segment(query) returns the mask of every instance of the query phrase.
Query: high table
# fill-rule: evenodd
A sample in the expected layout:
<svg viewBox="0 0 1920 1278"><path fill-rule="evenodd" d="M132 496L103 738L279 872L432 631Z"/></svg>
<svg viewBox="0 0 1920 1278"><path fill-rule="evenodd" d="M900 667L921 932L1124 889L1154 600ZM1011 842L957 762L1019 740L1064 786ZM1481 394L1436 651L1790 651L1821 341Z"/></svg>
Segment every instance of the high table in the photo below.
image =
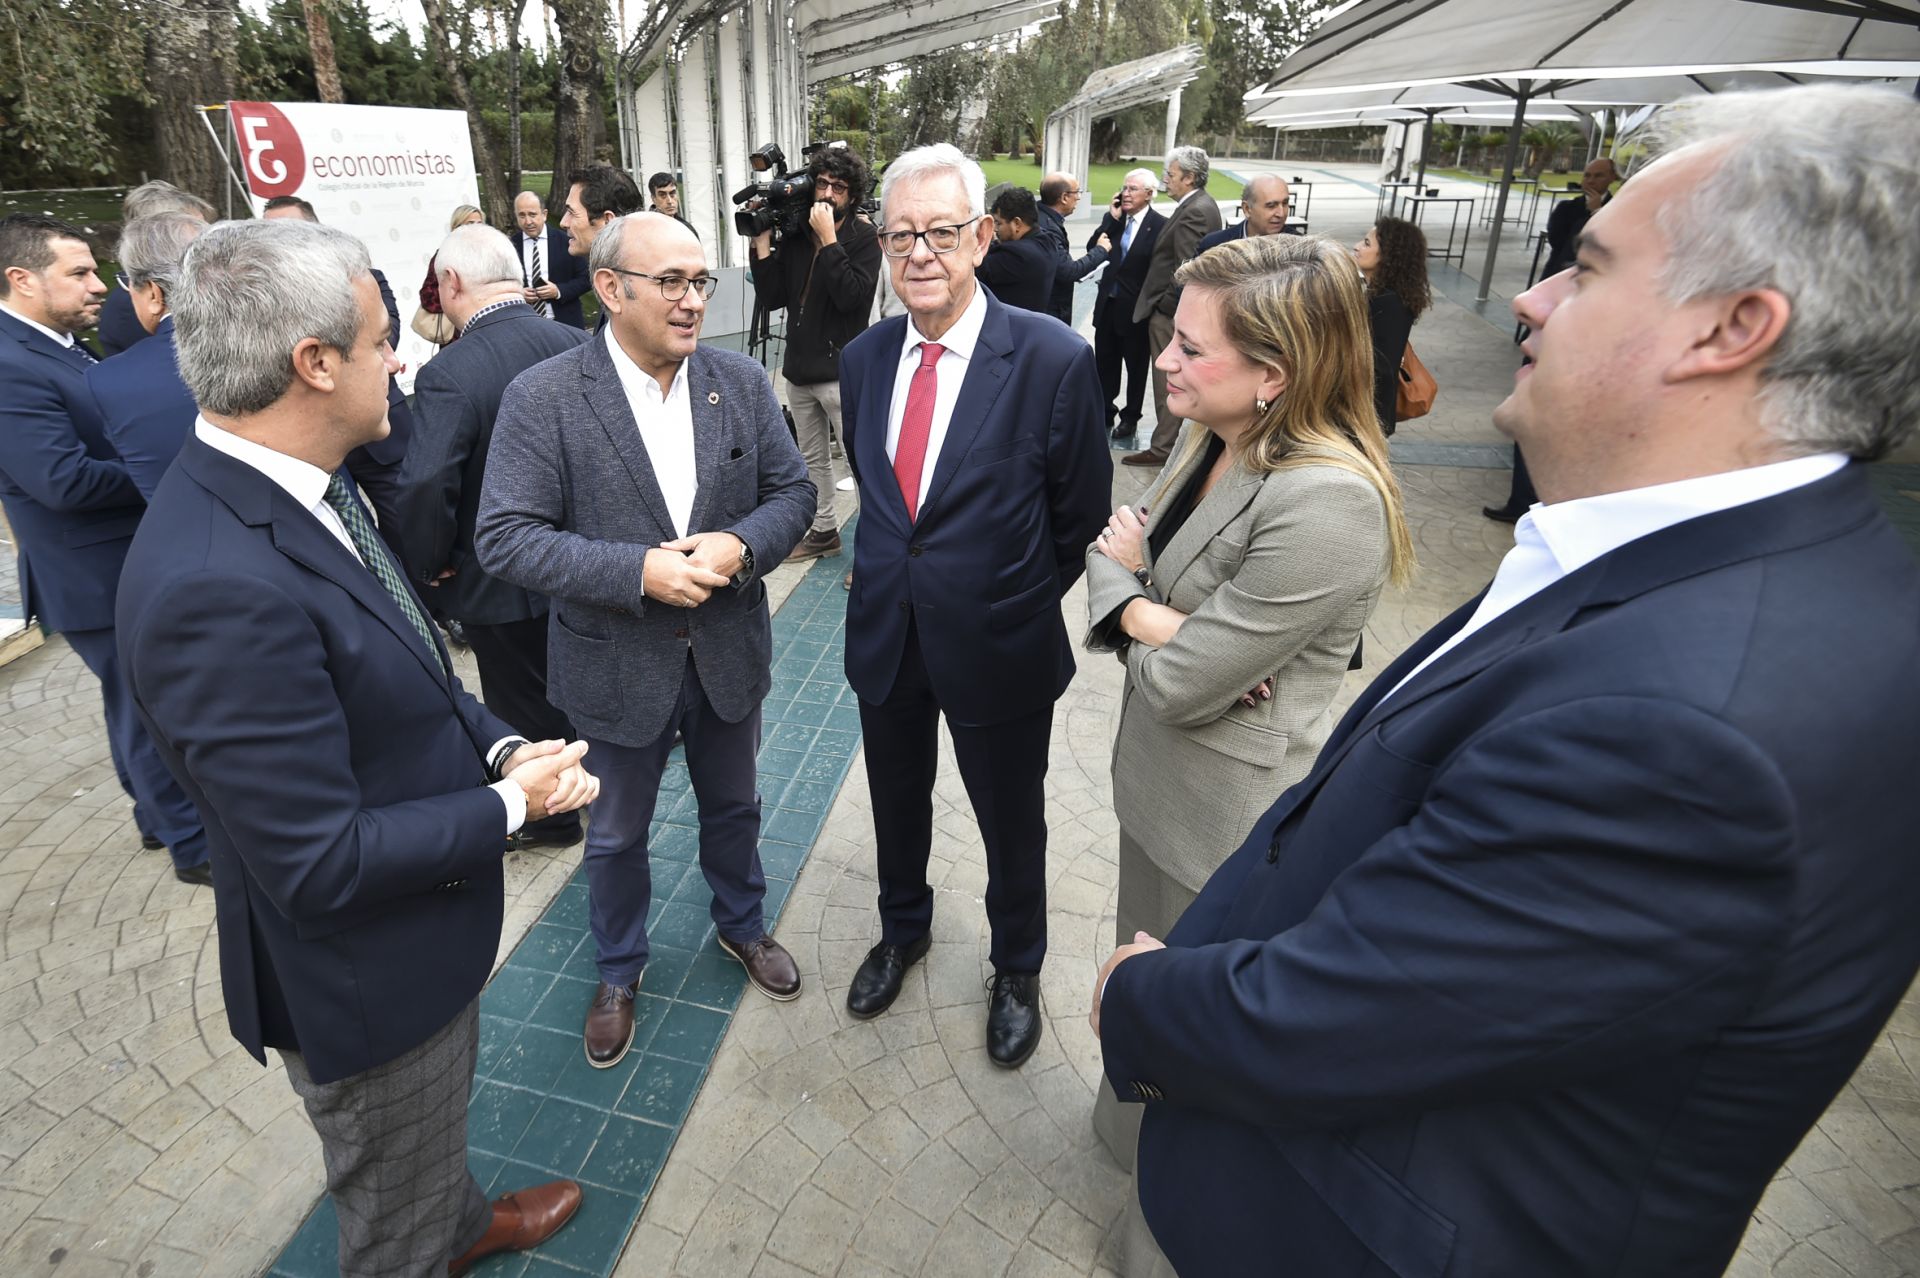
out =
<svg viewBox="0 0 1920 1278"><path fill-rule="evenodd" d="M1409 211L1409 220L1425 229L1424 216L1429 207L1445 205L1449 207L1450 216L1448 232L1444 247L1436 245L1433 236L1428 236L1428 257L1446 260L1458 258L1462 271L1466 265L1467 248L1473 223L1475 199L1468 197L1451 197L1415 195L1404 198L1403 204ZM1461 225L1464 213L1465 225Z"/></svg>

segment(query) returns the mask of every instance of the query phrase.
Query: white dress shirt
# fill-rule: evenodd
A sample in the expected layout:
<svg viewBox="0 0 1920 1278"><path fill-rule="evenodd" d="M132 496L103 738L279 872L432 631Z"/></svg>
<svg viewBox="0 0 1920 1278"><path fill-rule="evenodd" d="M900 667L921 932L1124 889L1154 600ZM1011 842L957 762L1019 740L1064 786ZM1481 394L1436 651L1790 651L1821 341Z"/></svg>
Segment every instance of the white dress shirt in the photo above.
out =
<svg viewBox="0 0 1920 1278"><path fill-rule="evenodd" d="M952 326L937 340L944 350L934 367L936 382L934 406L915 509L923 509L963 381L979 339L987 308L985 290L976 285L970 302ZM887 421L886 452L890 462L895 459L911 381L921 362L920 346L930 340L920 331L912 315L897 370Z"/></svg>
<svg viewBox="0 0 1920 1278"><path fill-rule="evenodd" d="M0 302L0 309L4 309L13 318L37 330L64 348L72 348L76 340L73 334L60 332L27 317L3 302Z"/></svg>
<svg viewBox="0 0 1920 1278"><path fill-rule="evenodd" d="M676 538L686 536L697 488L692 414L687 360L682 362L664 396L656 378L644 372L626 353L612 333L607 334L607 345L663 496Z"/></svg>
<svg viewBox="0 0 1920 1278"><path fill-rule="evenodd" d="M1503 558L1492 583L1470 620L1380 700L1387 700L1436 660L1506 612L1598 558L1636 540L1688 520L1769 498L1830 476L1849 462L1844 454L1826 453L1764 465L1552 504L1535 503L1515 524L1515 547Z"/></svg>
<svg viewBox="0 0 1920 1278"><path fill-rule="evenodd" d="M364 564L338 515L324 499L332 478L328 473L304 461L229 432L200 416L195 420L195 434L200 441L264 475L290 495L357 559ZM508 835L516 831L525 823L527 806L526 794L516 781L499 781L490 787L500 796L506 809Z"/></svg>

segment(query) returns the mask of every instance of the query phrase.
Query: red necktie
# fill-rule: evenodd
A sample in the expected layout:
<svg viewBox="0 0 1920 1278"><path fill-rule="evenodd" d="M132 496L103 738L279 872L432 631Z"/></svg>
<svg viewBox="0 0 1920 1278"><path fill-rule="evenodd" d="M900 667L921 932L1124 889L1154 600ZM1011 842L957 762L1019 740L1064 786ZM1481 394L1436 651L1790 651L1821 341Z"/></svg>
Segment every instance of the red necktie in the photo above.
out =
<svg viewBox="0 0 1920 1278"><path fill-rule="evenodd" d="M938 344L924 341L920 347L921 363L912 376L895 454L894 469L910 519L916 519L923 467L928 445L936 395L936 365L945 348Z"/></svg>

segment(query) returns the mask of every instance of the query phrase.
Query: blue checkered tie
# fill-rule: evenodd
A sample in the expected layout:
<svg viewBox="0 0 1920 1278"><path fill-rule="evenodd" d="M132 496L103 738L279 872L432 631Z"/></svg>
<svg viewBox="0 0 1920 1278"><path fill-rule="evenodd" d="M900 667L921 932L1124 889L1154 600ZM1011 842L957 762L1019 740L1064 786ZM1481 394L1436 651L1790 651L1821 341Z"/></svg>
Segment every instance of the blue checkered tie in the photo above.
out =
<svg viewBox="0 0 1920 1278"><path fill-rule="evenodd" d="M77 339L64 348L70 359L74 363L83 370L91 367L100 362Z"/></svg>
<svg viewBox="0 0 1920 1278"><path fill-rule="evenodd" d="M443 675L446 668L428 622L403 580L398 566L377 533L369 516L354 494L351 480L344 470L333 473L325 497L326 502L339 516L362 562L374 575L419 634Z"/></svg>

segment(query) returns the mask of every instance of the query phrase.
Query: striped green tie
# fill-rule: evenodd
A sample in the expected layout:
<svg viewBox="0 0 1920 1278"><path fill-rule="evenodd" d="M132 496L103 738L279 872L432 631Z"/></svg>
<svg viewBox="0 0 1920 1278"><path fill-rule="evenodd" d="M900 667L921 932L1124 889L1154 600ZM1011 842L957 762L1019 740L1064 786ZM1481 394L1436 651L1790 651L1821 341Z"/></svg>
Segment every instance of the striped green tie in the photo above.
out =
<svg viewBox="0 0 1920 1278"><path fill-rule="evenodd" d="M398 566L377 533L370 518L354 493L351 480L344 470L333 473L325 497L326 502L338 515L361 560L378 580L419 634L443 675L446 669L428 622L402 579Z"/></svg>

